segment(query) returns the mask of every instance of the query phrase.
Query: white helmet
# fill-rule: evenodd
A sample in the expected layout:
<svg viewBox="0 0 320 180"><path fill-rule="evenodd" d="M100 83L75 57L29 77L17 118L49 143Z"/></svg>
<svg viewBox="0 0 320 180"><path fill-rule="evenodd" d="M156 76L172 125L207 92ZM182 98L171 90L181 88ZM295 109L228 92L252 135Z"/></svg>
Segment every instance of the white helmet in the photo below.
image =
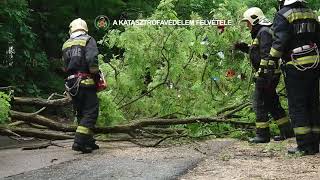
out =
<svg viewBox="0 0 320 180"><path fill-rule="evenodd" d="M265 16L261 9L257 7L253 7L244 12L242 21L247 21L253 26L258 24L263 25L270 25L272 24Z"/></svg>
<svg viewBox="0 0 320 180"><path fill-rule="evenodd" d="M284 1L286 0L278 0L278 10L282 9L284 5Z"/></svg>
<svg viewBox="0 0 320 180"><path fill-rule="evenodd" d="M70 23L69 28L70 28L69 32L70 34L77 31L82 30L86 32L88 32L88 29L87 24L83 19L79 18L78 18L74 20Z"/></svg>
<svg viewBox="0 0 320 180"><path fill-rule="evenodd" d="M284 6L294 4L292 3L301 2L307 3L306 0L285 0L284 2Z"/></svg>

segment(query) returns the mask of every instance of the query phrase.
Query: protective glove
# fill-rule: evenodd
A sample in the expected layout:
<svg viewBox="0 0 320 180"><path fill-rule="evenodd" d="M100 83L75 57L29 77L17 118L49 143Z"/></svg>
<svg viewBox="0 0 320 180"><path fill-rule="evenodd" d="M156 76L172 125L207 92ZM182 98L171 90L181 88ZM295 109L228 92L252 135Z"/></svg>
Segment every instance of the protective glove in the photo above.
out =
<svg viewBox="0 0 320 180"><path fill-rule="evenodd" d="M269 79L273 79L275 74L275 72L278 66L278 58L270 57L269 56L266 60L262 59L260 62L259 68L257 72L257 76L262 77Z"/></svg>
<svg viewBox="0 0 320 180"><path fill-rule="evenodd" d="M275 71L277 68L277 62L271 59L269 60L261 60L260 66L258 71L256 74L256 86L259 88L263 88L267 90L272 90L274 87L273 83L279 76L279 74L276 74Z"/></svg>
<svg viewBox="0 0 320 180"><path fill-rule="evenodd" d="M267 60L263 60L263 58L260 62L259 68L255 76L258 77L262 78L266 78L266 77L268 73L268 65L269 61Z"/></svg>
<svg viewBox="0 0 320 180"><path fill-rule="evenodd" d="M273 78L275 74L275 70L279 68L277 68L278 66L278 58L269 58L267 68L267 76L270 76L268 77Z"/></svg>
<svg viewBox="0 0 320 180"><path fill-rule="evenodd" d="M247 43L241 42L237 42L236 44L235 42L233 49L236 50L240 50L240 51L245 53L249 53L249 45Z"/></svg>

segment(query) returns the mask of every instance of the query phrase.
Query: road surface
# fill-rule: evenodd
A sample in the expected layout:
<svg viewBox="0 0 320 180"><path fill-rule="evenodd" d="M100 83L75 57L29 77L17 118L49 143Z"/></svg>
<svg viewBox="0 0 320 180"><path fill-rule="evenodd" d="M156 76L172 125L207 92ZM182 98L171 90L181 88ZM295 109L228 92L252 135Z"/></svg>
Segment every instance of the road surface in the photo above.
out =
<svg viewBox="0 0 320 180"><path fill-rule="evenodd" d="M46 179L54 180L58 179L81 180L94 179L98 180L107 179L117 179L126 180L139 179L143 180L158 179L176 179L185 174L192 169L208 155L213 154L234 143L234 140L214 140L195 144L161 148L142 148L129 143L103 143L100 150L95 151L93 154L80 154L70 150L71 142L63 142L66 148L56 147L50 147L46 149L39 150L25 151L18 149L0 150L0 162L1 166L0 173L0 177L7 180L17 180L21 179L25 180Z"/></svg>

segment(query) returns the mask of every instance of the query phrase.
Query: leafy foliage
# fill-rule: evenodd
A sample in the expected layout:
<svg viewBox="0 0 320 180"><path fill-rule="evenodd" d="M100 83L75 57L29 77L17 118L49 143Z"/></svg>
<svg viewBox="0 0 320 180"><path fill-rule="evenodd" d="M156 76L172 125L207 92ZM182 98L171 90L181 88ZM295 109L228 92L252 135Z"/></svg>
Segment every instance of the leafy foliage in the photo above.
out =
<svg viewBox="0 0 320 180"><path fill-rule="evenodd" d="M111 90L108 95L114 97L114 99L124 113L125 119L131 119L156 116L161 117L170 114L182 114L188 116L209 116L214 115L219 107L228 103L232 98L234 103L242 102L247 96L247 92L242 90L248 87L251 81L246 81L235 78L225 78L225 72L229 69L234 69L238 74L251 72L249 63L242 54L233 52L232 45L235 41L244 36L237 30L242 25L236 24L231 27L227 27L226 33L220 34L217 28L196 26L186 27L158 26L134 27L126 27L124 32L117 30L111 30L106 36L104 44L107 48L121 48L125 51L124 56L114 56L108 66L104 65L100 68L108 74L108 80ZM157 9L149 19L178 19L174 10L174 1L167 0L160 3ZM218 17L234 18L235 13L238 15L235 19L239 17L243 10L237 6L241 3L245 10L245 6L241 2L232 7L222 3L216 15ZM201 44L202 40L207 36L209 40L209 46ZM207 60L203 58L205 51L211 54ZM202 18L198 15L194 14L190 17L195 20ZM132 100L139 97L143 97L132 103ZM248 33L244 35L249 37Z"/></svg>
<svg viewBox="0 0 320 180"><path fill-rule="evenodd" d="M25 93L35 95L39 95L41 91L39 87L42 85L38 82L45 83L50 87L50 83L46 83L48 79L45 79L54 75L49 70L50 61L49 62L45 53L41 48L38 48L39 44L37 35L32 30L30 23L30 11L28 8L28 4L23 0L11 0L6 3L1 3L0 17L3 17L3 22L0 37L1 51L0 55L1 59L0 68L1 75L0 77L1 85L6 86L4 85L18 86L17 93ZM47 76L38 76L41 74L47 74ZM53 89L57 89L55 86Z"/></svg>
<svg viewBox="0 0 320 180"><path fill-rule="evenodd" d="M9 118L10 102L9 104L10 98L7 94L6 94L2 92L0 92L0 124L7 122Z"/></svg>

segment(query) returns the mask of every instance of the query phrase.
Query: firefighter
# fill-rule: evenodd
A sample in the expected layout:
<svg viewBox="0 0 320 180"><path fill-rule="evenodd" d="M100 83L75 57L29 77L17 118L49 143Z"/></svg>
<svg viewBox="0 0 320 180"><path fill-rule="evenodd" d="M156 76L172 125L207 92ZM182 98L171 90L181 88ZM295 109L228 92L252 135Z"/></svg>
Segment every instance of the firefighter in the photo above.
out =
<svg viewBox="0 0 320 180"><path fill-rule="evenodd" d="M67 75L66 82L66 88L72 99L73 105L76 113L78 124L72 149L76 151L80 151L84 153L90 153L94 150L100 148L95 143L92 130L97 120L99 109L99 104L97 96L97 90L95 85L95 81L99 74L98 61L98 48L95 39L88 35L88 30L86 22L80 18L71 21L69 29L70 38L63 44L62 51L64 63L64 68Z"/></svg>
<svg viewBox="0 0 320 180"><path fill-rule="evenodd" d="M297 143L297 147L287 150L291 154L295 153L311 155L319 152L320 113L318 108L319 102L319 78L320 74L319 61L319 50L318 46L320 45L319 24L317 17L313 11L305 6L306 0L284 0L282 8L277 13L274 19L274 37L268 60L268 65L262 67L263 71L267 78L271 77L275 70L275 66L279 63L279 59L281 58L285 79L289 108L289 113L296 138Z"/></svg>
<svg viewBox="0 0 320 180"><path fill-rule="evenodd" d="M242 21L246 22L249 29L250 29L252 38L253 40L251 45L244 43L235 43L234 48L246 53L249 53L250 57L251 63L256 72L255 83L254 100L253 107L255 111L256 117L256 136L248 141L254 143L265 143L270 142L269 121L269 113L273 117L280 130L280 136L276 136L274 140L282 140L289 138L293 136L292 128L284 109L282 107L279 100L279 96L277 95L276 88L279 82L280 76L280 71L277 71L276 73L270 81L266 81L266 79L260 76L259 70L260 64L264 64L268 61L265 60L268 56L271 46L273 33L271 29L272 24L265 16L261 9L256 7L252 7L245 11Z"/></svg>

